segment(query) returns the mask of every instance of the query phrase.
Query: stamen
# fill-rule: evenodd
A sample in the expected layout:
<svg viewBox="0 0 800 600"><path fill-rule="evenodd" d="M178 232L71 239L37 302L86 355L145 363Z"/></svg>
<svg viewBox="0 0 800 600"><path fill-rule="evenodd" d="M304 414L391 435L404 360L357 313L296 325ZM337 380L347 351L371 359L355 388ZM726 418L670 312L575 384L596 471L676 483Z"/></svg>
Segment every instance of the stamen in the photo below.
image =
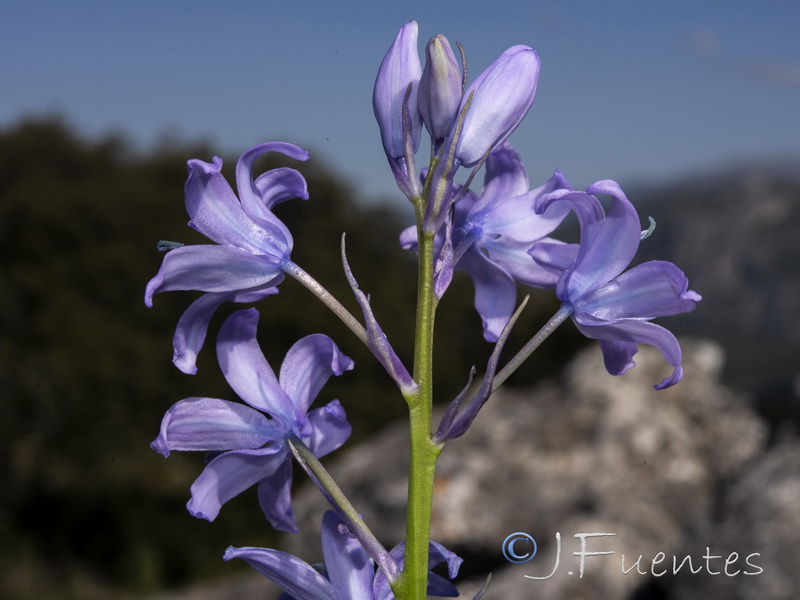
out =
<svg viewBox="0 0 800 600"><path fill-rule="evenodd" d="M185 244L179 242L175 242L166 240L161 240L157 243L156 247L159 252L163 252L175 249L176 248L183 247Z"/></svg>
<svg viewBox="0 0 800 600"><path fill-rule="evenodd" d="M643 230L640 236L640 240L644 240L650 237L654 231L656 227L656 222L652 216L647 216L650 224L647 230Z"/></svg>

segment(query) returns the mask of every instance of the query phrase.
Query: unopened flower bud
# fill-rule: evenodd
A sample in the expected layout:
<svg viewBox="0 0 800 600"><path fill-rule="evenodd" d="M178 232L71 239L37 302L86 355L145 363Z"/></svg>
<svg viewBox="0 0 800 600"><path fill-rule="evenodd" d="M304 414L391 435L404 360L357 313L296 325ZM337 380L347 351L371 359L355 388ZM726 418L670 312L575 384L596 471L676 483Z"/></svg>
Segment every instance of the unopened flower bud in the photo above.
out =
<svg viewBox="0 0 800 600"><path fill-rule="evenodd" d="M418 27L416 21L411 20L403 26L382 62L376 79L373 97L373 108L378 122L385 151L389 158L402 158L405 153L405 133L403 122L403 105L409 85L413 85L407 103L410 120L408 127L414 151L419 147L422 122L418 107L418 87L422 70L417 46L418 36Z"/></svg>
<svg viewBox="0 0 800 600"><path fill-rule="evenodd" d="M540 66L539 58L535 50L527 46L517 45L508 49L473 82L464 93L459 112L463 110L471 95L471 100L464 116L463 126L457 144L455 156L467 167L474 165L492 148L497 146L507 139L526 115L534 100Z"/></svg>
<svg viewBox="0 0 800 600"><path fill-rule="evenodd" d="M437 35L430 39L426 47L426 61L419 87L419 109L426 128L434 140L439 140L448 136L457 116L462 94L462 80L459 65L448 41L443 35Z"/></svg>

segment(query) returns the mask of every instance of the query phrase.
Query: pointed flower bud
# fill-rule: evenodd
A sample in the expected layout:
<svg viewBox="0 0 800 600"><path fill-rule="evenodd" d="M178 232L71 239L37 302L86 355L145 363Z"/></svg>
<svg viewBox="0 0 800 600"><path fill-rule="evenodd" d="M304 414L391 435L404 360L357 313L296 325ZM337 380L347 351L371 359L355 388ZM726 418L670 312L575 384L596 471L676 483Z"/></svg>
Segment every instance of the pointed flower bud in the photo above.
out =
<svg viewBox="0 0 800 600"><path fill-rule="evenodd" d="M462 79L459 65L448 41L442 34L431 38L426 47L426 61L419 87L419 109L426 128L434 140L441 140L448 136L457 116L462 94Z"/></svg>
<svg viewBox="0 0 800 600"><path fill-rule="evenodd" d="M517 45L508 49L473 82L464 93L459 112L464 109L471 95L471 100L465 114L462 131L457 143L455 157L468 167L475 165L490 149L497 146L507 139L520 123L532 105L536 90L540 65L540 61L536 51L527 46Z"/></svg>
<svg viewBox="0 0 800 600"><path fill-rule="evenodd" d="M414 151L419 147L422 122L418 107L418 88L422 70L417 46L418 36L418 24L412 20L402 27L380 66L373 93L373 108L378 122L385 151L389 158L402 158L405 154L405 139L403 105L409 85L413 86L408 98L409 130Z"/></svg>

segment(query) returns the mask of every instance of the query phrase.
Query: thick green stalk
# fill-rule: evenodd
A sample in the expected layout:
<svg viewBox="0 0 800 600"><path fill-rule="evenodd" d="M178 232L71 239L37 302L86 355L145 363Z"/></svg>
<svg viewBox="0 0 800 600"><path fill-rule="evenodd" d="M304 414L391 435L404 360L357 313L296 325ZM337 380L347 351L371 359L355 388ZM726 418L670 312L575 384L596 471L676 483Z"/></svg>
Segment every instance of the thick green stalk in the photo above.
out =
<svg viewBox="0 0 800 600"><path fill-rule="evenodd" d="M433 334L436 303L433 284L434 262L434 235L422 230L423 213L418 211L418 254L419 258L417 311L415 336L414 379L419 385L419 389L406 397L409 406L410 424L410 459L405 551L403 572L393 587L396 597L402 600L424 600L427 596L428 559L435 465L441 447L431 441L433 386Z"/></svg>

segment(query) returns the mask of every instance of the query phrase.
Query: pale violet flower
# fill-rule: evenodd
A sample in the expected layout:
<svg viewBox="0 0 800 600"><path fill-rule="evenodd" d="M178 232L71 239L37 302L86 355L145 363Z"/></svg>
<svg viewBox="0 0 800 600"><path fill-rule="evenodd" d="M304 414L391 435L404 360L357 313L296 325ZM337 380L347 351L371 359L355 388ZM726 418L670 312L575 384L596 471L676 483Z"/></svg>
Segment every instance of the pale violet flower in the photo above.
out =
<svg viewBox="0 0 800 600"><path fill-rule="evenodd" d="M676 384L682 376L680 345L674 335L664 328L649 321L654 318L693 311L701 296L688 288L688 280L682 271L672 263L663 261L644 262L625 272L640 245L641 227L638 214L616 182L605 180L591 185L586 191L557 190L538 199L536 203L537 212L544 213L559 205L570 207L576 213L581 229L580 248L575 260L558 279L556 290L558 298L573 310L572 317L579 330L588 337L599 340L607 371L618 376L634 366L633 357L641 343L655 346L673 368L673 373L654 387L661 390ZM607 213L598 199L598 193L612 196Z"/></svg>
<svg viewBox="0 0 800 600"><path fill-rule="evenodd" d="M254 309L236 311L222 325L218 338L217 353L221 369L230 386L246 404L211 398L189 398L176 403L165 414L158 437L150 446L166 457L174 450L223 452L211 461L191 487L192 496L187 507L194 516L214 521L224 503L253 485L258 484L258 498L265 516L277 530L296 531L290 497L292 477L292 453L286 442L293 435L303 441L318 458L340 447L352 432L341 405L336 399L320 409L308 410L330 375L340 375L354 366L352 360L341 353L330 337L320 334L305 336L288 351L277 378L255 340L258 312Z"/></svg>
<svg viewBox="0 0 800 600"><path fill-rule="evenodd" d="M191 245L175 247L167 252L158 273L147 285L145 299L146 306L152 306L154 294L175 290L195 290L207 293L190 306L179 321L174 338L174 363L185 373L196 373L196 357L204 342L209 322L217 307L225 301L251 302L277 292L275 286L285 277L282 268L289 258L293 244L291 233L271 211L276 204L295 197L308 199L306 183L299 171L288 168L273 169L253 179L252 170L255 159L266 152L278 152L298 160L307 160L308 154L296 145L280 142L270 142L253 147L242 155L236 165L236 178L239 194L238 198L221 173L222 160L216 156L211 164L196 159L188 161L188 176L185 186L185 201L190 220L189 225L213 241L216 245Z"/></svg>
<svg viewBox="0 0 800 600"><path fill-rule="evenodd" d="M525 170L516 151L506 142L491 153L487 161L484 187L479 196L469 190L455 205L452 226L453 268L467 270L475 286L475 307L482 319L484 336L489 341L496 341L515 309L517 294L517 282L540 288L554 288L564 268L571 264L577 253L577 246L564 243L549 236L569 213L569 207L556 205L539 216L533 207L540 196L558 189L567 190L571 187L558 169L547 182L531 191ZM416 227L410 227L401 234L401 245L407 249L416 247L417 237ZM447 266L443 266L437 277L448 277ZM447 244L442 231L438 235L440 247ZM528 252L534 245L538 249L534 258Z"/></svg>

